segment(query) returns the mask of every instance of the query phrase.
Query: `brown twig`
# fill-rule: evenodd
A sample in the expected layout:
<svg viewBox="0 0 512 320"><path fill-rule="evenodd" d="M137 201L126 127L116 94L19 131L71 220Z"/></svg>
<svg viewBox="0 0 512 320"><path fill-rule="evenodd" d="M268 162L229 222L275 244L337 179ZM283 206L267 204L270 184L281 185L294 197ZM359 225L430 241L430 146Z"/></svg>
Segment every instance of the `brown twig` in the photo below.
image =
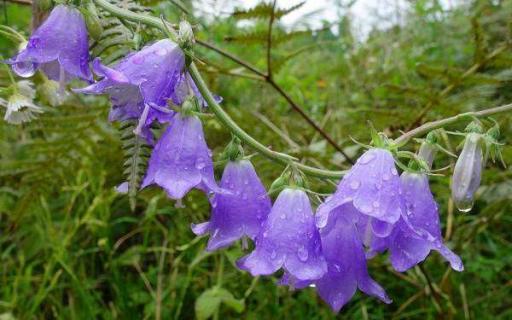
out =
<svg viewBox="0 0 512 320"><path fill-rule="evenodd" d="M355 164L353 160L323 129L318 126L314 120L308 115L305 112L284 90L280 85L276 83L274 79L247 62L232 54L219 48L212 44L202 40L195 41L200 45L217 53L229 59L257 75L263 77L268 84L285 99L292 109L296 112L335 149L342 154L347 161L351 164Z"/></svg>
<svg viewBox="0 0 512 320"><path fill-rule="evenodd" d="M273 1L273 2L271 14L269 21L267 40L267 77L272 80L272 61L271 57L272 43L272 35L273 25L275 17L275 12L276 0Z"/></svg>
<svg viewBox="0 0 512 320"><path fill-rule="evenodd" d="M32 5L32 1L30 0L5 0L3 1L16 4L25 5Z"/></svg>

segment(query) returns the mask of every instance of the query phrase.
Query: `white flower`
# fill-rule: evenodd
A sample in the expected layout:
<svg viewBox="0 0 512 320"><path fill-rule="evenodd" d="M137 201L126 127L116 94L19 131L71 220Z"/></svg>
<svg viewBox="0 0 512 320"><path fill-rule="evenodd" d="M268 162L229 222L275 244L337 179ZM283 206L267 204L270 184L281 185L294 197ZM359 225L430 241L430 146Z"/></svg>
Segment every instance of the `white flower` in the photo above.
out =
<svg viewBox="0 0 512 320"><path fill-rule="evenodd" d="M35 96L35 91L30 81L26 80L23 80L18 82L14 88L13 93L8 100L0 99L0 105L7 108L4 118L6 121L12 124L19 124L30 121L35 118L35 113L43 113L42 109L33 103L33 100Z"/></svg>

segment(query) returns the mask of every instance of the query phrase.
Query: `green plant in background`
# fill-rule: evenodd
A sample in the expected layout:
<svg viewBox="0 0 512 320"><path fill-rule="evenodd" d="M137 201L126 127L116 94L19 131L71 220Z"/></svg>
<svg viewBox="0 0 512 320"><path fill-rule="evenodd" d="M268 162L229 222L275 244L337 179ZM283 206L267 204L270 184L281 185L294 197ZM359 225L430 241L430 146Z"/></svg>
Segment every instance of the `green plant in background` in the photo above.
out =
<svg viewBox="0 0 512 320"><path fill-rule="evenodd" d="M252 279L233 268L243 248L233 247L213 254L203 252L204 240L192 238L188 223L205 220L209 208L204 198L194 192L176 208L156 189L136 193L144 171L148 147L131 133L135 124L126 124L119 135L106 121L106 101L72 94L55 108L50 107L55 90L39 72L34 80L38 91L36 102L46 112L21 128L1 124L3 151L0 160L2 191L0 196L2 267L1 311L6 318L119 318L140 317L173 318L206 317L282 318L290 316L309 318L330 318L335 316L317 302L312 289L294 292L272 285L273 279ZM350 136L359 141L369 140L366 119L381 129L399 146L434 129L509 109L509 105L476 113L482 106L501 105L507 101L509 53L507 15L512 9L507 2L493 4L474 2L446 12L434 1L415 2L404 25L385 31L374 31L364 43L356 44L347 28L347 16L341 19L339 36L326 29L317 33L287 31L278 20L292 10L264 4L249 10L235 10L232 17L203 21L201 17L188 17L199 27L194 58L202 71L212 74L207 83L224 98L223 109L216 104L194 66L188 69L217 119L201 114L210 146L216 155L228 138L226 126L248 146L285 165L297 160L291 167L316 177L341 177L342 171L327 171L323 167L345 167L360 152L358 147L347 147ZM431 179L432 188L440 204L445 238L466 262L466 273L453 274L434 258L390 280L389 272L372 272L396 302L389 307L358 296L344 308L339 317L382 318L436 317L441 314L451 318L492 317L508 318L510 289L508 215L510 206L508 172L498 166L485 170L472 214L455 214L453 201L447 196L449 168ZM114 62L153 39L162 37L154 28L167 32L174 28L163 20L139 15L150 13L143 6L128 2L98 2L102 33L92 44L92 56L102 56L104 63ZM183 12L194 13L190 4L146 3L172 21ZM437 143L445 151L438 161L457 167L450 155L458 153L444 130L438 132ZM275 165L257 156L253 160L267 186L280 173ZM331 184L310 178L308 188L321 195L332 192ZM124 160L130 197L118 196L113 187L123 181L121 169ZM371 269L394 271L380 257L370 261ZM255 19L255 24L240 33L237 19ZM7 5L7 17L13 20L21 9L14 5ZM427 124L400 136L397 131L416 128L428 119L449 118ZM509 130L507 116L498 117L504 138ZM493 132L486 136L489 151L499 144ZM17 41L12 28L2 28L2 34ZM414 153L402 150L395 155L415 159ZM10 86L9 73L2 73L2 85ZM503 158L509 159L509 147L503 147ZM274 152L287 149L289 155Z"/></svg>

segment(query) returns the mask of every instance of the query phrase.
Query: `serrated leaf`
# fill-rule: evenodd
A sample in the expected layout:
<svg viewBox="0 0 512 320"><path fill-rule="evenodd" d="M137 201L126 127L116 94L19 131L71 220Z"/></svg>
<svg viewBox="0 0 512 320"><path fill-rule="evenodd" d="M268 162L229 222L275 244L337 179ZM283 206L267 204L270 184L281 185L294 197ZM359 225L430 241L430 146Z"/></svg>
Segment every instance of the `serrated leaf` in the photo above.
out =
<svg viewBox="0 0 512 320"><path fill-rule="evenodd" d="M303 1L291 7L285 9L273 8L272 3L267 3L263 2L250 9L237 9L232 13L232 17L239 19L269 19L272 15L272 11L274 10L273 14L275 19L279 19L288 14L298 9L304 5L306 1Z"/></svg>

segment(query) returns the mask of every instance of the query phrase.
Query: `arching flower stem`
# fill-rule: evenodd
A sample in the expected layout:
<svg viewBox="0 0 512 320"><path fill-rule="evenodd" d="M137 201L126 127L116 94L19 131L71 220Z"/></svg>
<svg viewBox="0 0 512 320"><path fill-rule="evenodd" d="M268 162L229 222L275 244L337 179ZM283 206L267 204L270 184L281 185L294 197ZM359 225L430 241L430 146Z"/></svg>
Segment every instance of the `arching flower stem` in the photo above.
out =
<svg viewBox="0 0 512 320"><path fill-rule="evenodd" d="M285 166L292 163L305 174L319 178L334 179L339 179L344 175L345 171L336 171L326 170L306 165L301 163L294 157L284 153L274 151L268 148L255 139L238 126L234 120L224 111L216 101L208 89L197 68L192 61L188 68L191 76L195 82L200 92L208 104L209 108L216 116L228 129L244 143L248 145L263 155L272 160ZM427 123L423 125L405 133L393 141L398 145L404 145L412 138L424 135L430 131L439 128L467 119L486 117L498 113L512 111L512 104L507 104L502 106L475 112L464 113L444 119ZM159 29L165 34L173 40L177 42L177 34L161 19L147 15L135 13L131 11L117 7L106 0L93 0L98 6L115 16L119 18L143 24Z"/></svg>

